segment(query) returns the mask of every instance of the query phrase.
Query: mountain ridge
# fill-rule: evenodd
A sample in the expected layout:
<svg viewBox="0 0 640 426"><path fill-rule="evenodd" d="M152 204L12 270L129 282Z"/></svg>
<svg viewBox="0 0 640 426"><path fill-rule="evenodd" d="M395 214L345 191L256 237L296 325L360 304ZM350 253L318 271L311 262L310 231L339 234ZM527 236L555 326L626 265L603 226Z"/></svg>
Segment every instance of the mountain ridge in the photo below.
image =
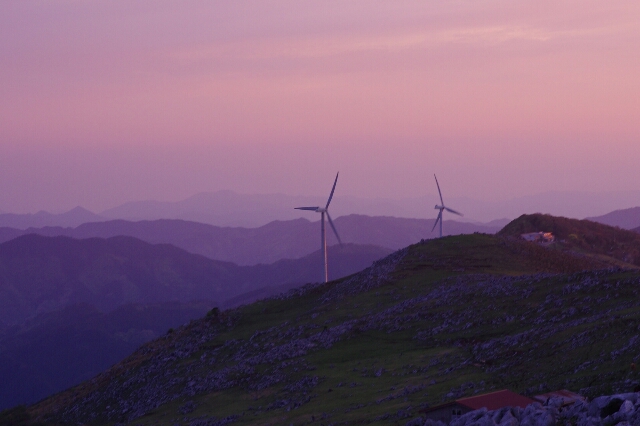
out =
<svg viewBox="0 0 640 426"><path fill-rule="evenodd" d="M132 237L118 236L106 239L94 238L79 240L64 236L50 237L28 234L0 245L0 320L7 324L19 322L38 312L53 311L69 304L88 303L106 311L127 303L154 303L168 301L208 300L218 303L256 289L295 282L303 284L321 276L320 250L297 260L283 260L269 265L239 266L233 263L214 260L188 252L168 244L150 244ZM356 272L390 251L384 248L347 244L343 247L330 247L330 275L335 278ZM317 274L310 266L317 264Z"/></svg>
<svg viewBox="0 0 640 426"><path fill-rule="evenodd" d="M592 217L587 217L586 219L596 222L629 230L640 227L640 207L631 207L633 208L615 210L604 215Z"/></svg>
<svg viewBox="0 0 640 426"><path fill-rule="evenodd" d="M134 237L153 244L168 243L192 253L203 255L211 259L231 262L241 265L269 264L285 258L300 258L316 251L320 244L318 222L312 222L307 219L300 218L288 221L274 221L257 228L221 227L189 221L166 219L134 222L119 220L86 223L74 228L47 227L43 228L32 228L22 231L0 227L0 242L7 241L21 235L32 233L49 236L62 235L80 239L96 237L105 238L122 235ZM434 219L413 219L358 215L336 217L334 221L344 243L367 244L393 249L397 249L435 235L431 231ZM445 221L445 234L484 232L492 233L498 231L499 227L452 221ZM336 244L337 240L332 234L328 236L328 245Z"/></svg>

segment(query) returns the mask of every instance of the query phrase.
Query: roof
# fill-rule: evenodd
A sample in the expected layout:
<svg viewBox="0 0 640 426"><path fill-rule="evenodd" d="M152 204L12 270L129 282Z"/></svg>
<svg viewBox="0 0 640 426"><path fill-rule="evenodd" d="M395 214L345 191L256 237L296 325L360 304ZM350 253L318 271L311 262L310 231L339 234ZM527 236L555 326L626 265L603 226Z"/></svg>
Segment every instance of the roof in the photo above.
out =
<svg viewBox="0 0 640 426"><path fill-rule="evenodd" d="M474 410L484 408L490 410L494 410L509 406L513 407L517 406L523 408L536 401L507 390L501 390L495 392L459 399L454 402Z"/></svg>

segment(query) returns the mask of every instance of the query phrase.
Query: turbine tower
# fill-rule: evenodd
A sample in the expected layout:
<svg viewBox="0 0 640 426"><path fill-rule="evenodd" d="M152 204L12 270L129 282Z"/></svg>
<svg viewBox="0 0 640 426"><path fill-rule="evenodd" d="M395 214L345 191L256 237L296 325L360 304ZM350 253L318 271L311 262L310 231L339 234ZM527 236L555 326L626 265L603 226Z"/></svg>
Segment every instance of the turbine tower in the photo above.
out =
<svg viewBox="0 0 640 426"><path fill-rule="evenodd" d="M294 209L314 211L320 213L321 213L321 249L324 254L324 274L325 282L328 282L328 273L327 250L326 240L325 219L325 214L334 233L337 238L341 246L342 244L341 240L333 223L328 211L328 208L333 196L337 182L339 172L337 172L335 180L331 192L325 207L313 206L315 207L298 207Z"/></svg>
<svg viewBox="0 0 640 426"><path fill-rule="evenodd" d="M441 205L435 205L435 209L439 210L439 213L433 227L431 232L433 232L439 221L440 225L440 239L443 235L442 225L443 219L443 211L446 210L457 215L462 216L462 214L452 209L445 206L443 200L440 188L435 173L434 176L438 189L441 202Z"/></svg>

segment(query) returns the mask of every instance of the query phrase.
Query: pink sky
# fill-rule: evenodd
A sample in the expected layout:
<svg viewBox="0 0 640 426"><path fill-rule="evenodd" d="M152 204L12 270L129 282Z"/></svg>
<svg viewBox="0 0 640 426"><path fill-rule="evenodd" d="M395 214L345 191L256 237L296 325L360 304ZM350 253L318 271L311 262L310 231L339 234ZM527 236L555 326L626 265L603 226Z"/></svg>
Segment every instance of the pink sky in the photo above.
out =
<svg viewBox="0 0 640 426"><path fill-rule="evenodd" d="M63 210L79 205L98 211L137 199L179 200L199 192L227 189L248 193L326 194L337 169L341 171L340 194L367 197L415 197L434 192L432 176L436 172L451 196L500 199L553 190L607 191L640 190L640 4L636 1L314 1L57 1L9 1L0 3L0 210L9 211Z"/></svg>

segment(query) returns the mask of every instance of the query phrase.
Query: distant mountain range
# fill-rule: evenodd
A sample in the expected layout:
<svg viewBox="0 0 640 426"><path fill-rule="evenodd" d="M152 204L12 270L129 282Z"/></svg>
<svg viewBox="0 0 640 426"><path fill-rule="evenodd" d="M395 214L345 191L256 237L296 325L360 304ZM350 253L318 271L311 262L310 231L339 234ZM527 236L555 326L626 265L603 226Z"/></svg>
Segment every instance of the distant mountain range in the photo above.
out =
<svg viewBox="0 0 640 426"><path fill-rule="evenodd" d="M0 228L0 242L8 241L21 235L32 234L51 236L66 236L81 239L96 237L107 238L118 236L131 236L150 243L166 243L212 259L231 262L241 265L269 264L281 259L290 259L303 257L319 249L320 244L319 223L303 219L284 221L275 221L257 228L241 228L221 227L188 221L163 219L159 220L134 222L121 220L87 223L74 228L50 227L25 229ZM435 237L435 232L431 232L434 220L350 215L339 217L334 221L343 242L384 247L391 249L398 249L427 238ZM450 221L444 221L444 235L456 235L476 232L495 233L503 226L501 221L487 225ZM334 234L329 234L328 241L329 245L337 244Z"/></svg>
<svg viewBox="0 0 640 426"><path fill-rule="evenodd" d="M634 229L640 227L640 207L631 208L620 210L616 210L601 216L586 218L589 220L612 226L617 226L624 229Z"/></svg>
<svg viewBox="0 0 640 426"><path fill-rule="evenodd" d="M230 191L219 191L211 193L201 193L177 202L142 201L127 203L99 214L111 219L148 220L165 218L189 220L221 226L256 227L275 220L288 220L307 216L292 208L297 206L318 205L326 201L326 195L319 197L307 197L276 194L248 195ZM528 213L548 213L558 216L577 218L604 214L614 209L640 206L640 191L628 191L595 193L574 191L550 191L542 193L502 200L481 200L446 195L447 203L472 220L485 222L500 218L512 219ZM372 216L387 216L411 218L436 218L432 208L439 200L434 186L433 193L418 197L401 199L365 198L341 196L339 190L332 203L332 212L335 217L353 214L362 214Z"/></svg>
<svg viewBox="0 0 640 426"><path fill-rule="evenodd" d="M43 211L33 214L24 214L4 213L0 214L0 226L19 229L26 229L30 227L38 228L50 226L75 227L88 222L94 222L108 219L95 214L81 207L77 207L67 212L59 214L54 214Z"/></svg>
<svg viewBox="0 0 640 426"><path fill-rule="evenodd" d="M293 209L297 206L321 204L326 201L326 195L315 197L278 194L241 194L231 191L220 191L211 193L200 193L180 201L170 202L149 200L129 202L96 214L87 211L79 207L63 214L52 214L44 212L33 214L0 214L0 226L24 229L31 227L53 226L74 227L83 223L117 219L133 221L165 219L177 219L227 227L258 227L277 220L286 221L303 217L310 218L309 213ZM487 222L499 218L515 218L527 213L544 213L573 218L592 217L605 214L615 209L623 209L640 206L640 191L594 193L571 191L551 191L504 200L478 200L465 197L447 197L447 203L466 215L461 221ZM392 199L343 196L338 192L332 204L333 217L355 214L373 216L387 216L409 218L435 218L433 207L439 200L436 193L413 198Z"/></svg>

